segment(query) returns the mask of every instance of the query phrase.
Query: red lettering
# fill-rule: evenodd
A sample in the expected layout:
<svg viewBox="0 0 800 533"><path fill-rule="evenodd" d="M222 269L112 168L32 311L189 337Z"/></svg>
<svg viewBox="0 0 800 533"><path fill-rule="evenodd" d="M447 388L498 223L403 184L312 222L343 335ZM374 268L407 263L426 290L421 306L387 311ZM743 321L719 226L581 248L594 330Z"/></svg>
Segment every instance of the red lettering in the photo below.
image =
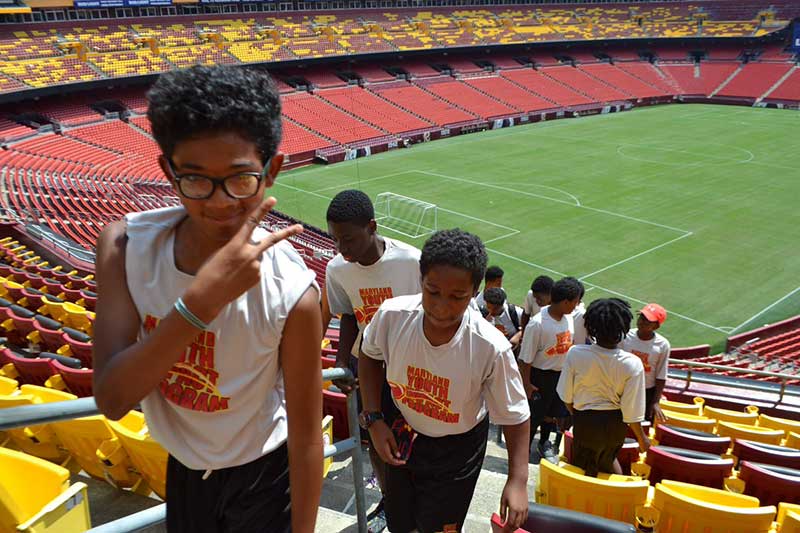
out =
<svg viewBox="0 0 800 533"><path fill-rule="evenodd" d="M182 393L179 405L182 407L189 409L193 409L195 399L197 395L197 391L190 387L184 387Z"/></svg>

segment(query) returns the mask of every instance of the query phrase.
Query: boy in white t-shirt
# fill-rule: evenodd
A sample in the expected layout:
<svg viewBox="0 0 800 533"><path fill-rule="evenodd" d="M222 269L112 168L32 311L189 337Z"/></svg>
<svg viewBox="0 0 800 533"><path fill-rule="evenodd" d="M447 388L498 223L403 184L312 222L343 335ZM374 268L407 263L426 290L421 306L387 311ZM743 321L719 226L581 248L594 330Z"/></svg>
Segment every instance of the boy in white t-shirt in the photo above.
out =
<svg viewBox="0 0 800 533"><path fill-rule="evenodd" d="M549 435L552 426L545 421L548 417L554 419L563 427L570 416L556 392L556 387L566 353L573 344L574 326L571 315L580 300L580 282L570 276L555 282L551 294L551 304L543 309L531 319L523 336L519 359L521 372L531 410L531 444L536 430L540 430L538 450L540 458L552 455Z"/></svg>
<svg viewBox="0 0 800 533"><path fill-rule="evenodd" d="M550 305L552 288L555 281L548 276L543 275L535 278L531 285L531 287L526 296L523 308L523 313L521 321L521 328L524 332L531 318L540 312L541 308Z"/></svg>
<svg viewBox="0 0 800 533"><path fill-rule="evenodd" d="M194 67L162 74L148 94L148 116L161 153L159 163L182 205L131 214L103 229L97 243L98 300L94 342L94 397L103 415L117 420L141 403L150 433L169 451L166 478L166 520L168 532L259 531L313 533L322 485L320 310L315 278L289 243L280 241L303 230L298 224L270 234L258 225L276 201L264 193L274 184L284 159L278 148L281 138L280 94L266 72L229 67Z"/></svg>
<svg viewBox="0 0 800 533"><path fill-rule="evenodd" d="M500 502L501 513L511 531L521 525L527 516L528 438L529 411L521 378L508 340L469 305L484 273L487 257L485 248L478 237L459 230L445 230L433 234L423 247L420 262L423 294L386 300L365 332L359 364L364 411L361 415L362 427L367 427L377 450L387 463L385 504L389 530L395 533L461 531L482 465L488 436L489 417L504 428L509 458L509 474ZM381 411L380 390L384 376L391 386L394 403L399 413L391 420Z"/></svg>
<svg viewBox="0 0 800 533"><path fill-rule="evenodd" d="M585 293L585 288L582 282L579 281L580 287L580 296L579 303L571 314L575 330L574 329L573 344L578 345L587 343L587 335L584 320L584 316L586 309L583 300Z"/></svg>
<svg viewBox="0 0 800 533"><path fill-rule="evenodd" d="M329 312L333 315L340 315L340 333L336 366L350 369L358 376L357 356L359 352L362 333L384 301L394 297L419 293L421 289L419 271L419 250L405 243L378 235L374 213L374 207L370 199L364 192L357 190L346 190L338 193L330 203L326 215L329 233L333 236L338 253L326 266L326 290ZM369 449L374 473L380 487L384 486L384 464L371 445ZM377 516L375 523L371 523L372 529L381 530L379 522L383 520L383 501L370 514L370 520ZM384 383L383 392L384 404L391 404L391 394L388 385ZM349 385L335 380L336 385L347 393L350 389ZM365 440L369 436L364 432Z"/></svg>
<svg viewBox="0 0 800 533"><path fill-rule="evenodd" d="M504 270L498 266L494 265L487 268L484 278L484 290L479 293L475 298L475 306L479 309L485 306L484 292L488 289L493 288L501 288L502 290L503 284Z"/></svg>
<svg viewBox="0 0 800 533"><path fill-rule="evenodd" d="M635 434L642 452L646 452L650 443L641 426L641 422L644 418L644 370L641 362L636 356L618 348L628 331L632 316L629 305L620 299L613 298L596 300L589 305L585 315L587 332L596 342L591 345L575 345L568 352L557 387L558 393L573 416L573 431L572 464L585 470L586 475L595 476L600 472L622 474L616 457L622 447L629 426Z"/></svg>
<svg viewBox="0 0 800 533"><path fill-rule="evenodd" d="M523 310L519 307L507 301L505 290L498 288L490 288L484 291L485 306L481 311L484 317L502 333L509 340L516 355L519 350L522 333L520 320L522 315Z"/></svg>
<svg viewBox="0 0 800 533"><path fill-rule="evenodd" d="M666 383L668 368L668 361L671 349L669 341L661 335L657 331L667 318L666 310L660 305L650 302L641 309L637 322L637 328L630 331L620 347L625 350L639 357L642 361L645 371L646 405L645 419L653 423L654 416L662 421L667 420L660 408L659 403Z"/></svg>

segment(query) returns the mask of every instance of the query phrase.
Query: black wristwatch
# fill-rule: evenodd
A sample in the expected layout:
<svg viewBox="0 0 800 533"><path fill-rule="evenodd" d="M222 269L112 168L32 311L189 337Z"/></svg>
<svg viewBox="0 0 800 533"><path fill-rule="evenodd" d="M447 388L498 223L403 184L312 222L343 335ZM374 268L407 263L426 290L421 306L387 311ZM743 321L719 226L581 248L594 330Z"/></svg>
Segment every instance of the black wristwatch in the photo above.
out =
<svg viewBox="0 0 800 533"><path fill-rule="evenodd" d="M376 411L367 411L365 410L360 413L359 418L359 424L362 429L367 430L378 420L383 420L383 416L382 412Z"/></svg>

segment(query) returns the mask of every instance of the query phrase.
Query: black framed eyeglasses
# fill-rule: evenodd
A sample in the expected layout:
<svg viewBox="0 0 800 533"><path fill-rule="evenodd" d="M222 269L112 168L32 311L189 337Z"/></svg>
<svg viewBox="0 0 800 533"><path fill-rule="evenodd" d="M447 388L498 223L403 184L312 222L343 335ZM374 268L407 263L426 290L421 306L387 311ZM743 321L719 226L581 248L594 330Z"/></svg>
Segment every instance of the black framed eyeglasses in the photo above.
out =
<svg viewBox="0 0 800 533"><path fill-rule="evenodd" d="M188 173L182 174L177 174L174 169L174 164L171 160L167 159L168 166L181 195L189 199L202 200L210 198L216 190L219 185L229 197L236 199L246 199L254 196L257 192L261 183L267 175L270 165L270 159L266 162L261 172L240 172L221 178L213 178L199 174Z"/></svg>

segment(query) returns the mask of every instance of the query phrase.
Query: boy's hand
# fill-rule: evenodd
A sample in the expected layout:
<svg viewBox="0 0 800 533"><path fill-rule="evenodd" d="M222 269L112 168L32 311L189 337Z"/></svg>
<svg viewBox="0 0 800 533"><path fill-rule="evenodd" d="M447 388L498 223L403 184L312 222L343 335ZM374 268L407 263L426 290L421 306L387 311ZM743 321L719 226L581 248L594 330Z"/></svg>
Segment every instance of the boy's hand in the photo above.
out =
<svg viewBox="0 0 800 533"><path fill-rule="evenodd" d="M398 466L406 464L406 461L400 459L400 454L396 440L393 432L383 420L378 420L369 427L369 433L375 450L384 462L391 465Z"/></svg>
<svg viewBox="0 0 800 533"><path fill-rule="evenodd" d="M501 497L500 508L500 516L504 523L504 527L506 531L514 531L522 526L527 519L528 511L528 505L527 484L522 480L516 480L510 477L506 483Z"/></svg>
<svg viewBox="0 0 800 533"><path fill-rule="evenodd" d="M642 438L639 442L639 449L641 453L646 453L649 449L651 445L651 443L649 438L646 434L642 434Z"/></svg>
<svg viewBox="0 0 800 533"><path fill-rule="evenodd" d="M331 381L336 387L340 389L343 394L348 394L355 389L358 383L357 379L352 382L350 382L340 379L336 379ZM341 362L337 360L334 368L349 368L348 362Z"/></svg>
<svg viewBox="0 0 800 533"><path fill-rule="evenodd" d="M533 393L538 391L538 388L533 385L529 383L524 383L524 388L526 395L528 399L531 399Z"/></svg>
<svg viewBox="0 0 800 533"><path fill-rule="evenodd" d="M668 420L666 415L663 412L659 404L657 402L653 404L653 412L654 418L660 422L665 422Z"/></svg>
<svg viewBox="0 0 800 533"><path fill-rule="evenodd" d="M184 295L183 299L189 309L202 320L207 323L213 320L225 306L259 282L261 276L260 271L262 253L280 241L303 232L303 227L298 224L283 229L270 234L256 243L252 238L253 231L277 202L273 196L264 200L247 216L243 225L230 241L212 255L209 259L199 270L194 281Z"/></svg>

